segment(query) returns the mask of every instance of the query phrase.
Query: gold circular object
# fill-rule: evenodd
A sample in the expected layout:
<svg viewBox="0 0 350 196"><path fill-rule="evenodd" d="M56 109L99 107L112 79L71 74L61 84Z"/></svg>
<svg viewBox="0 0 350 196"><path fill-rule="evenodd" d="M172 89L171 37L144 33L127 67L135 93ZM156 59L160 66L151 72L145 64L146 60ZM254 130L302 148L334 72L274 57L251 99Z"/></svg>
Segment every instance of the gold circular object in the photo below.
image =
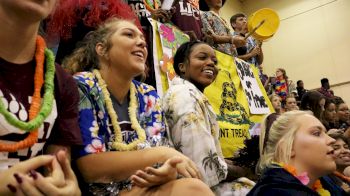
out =
<svg viewBox="0 0 350 196"><path fill-rule="evenodd" d="M278 14L273 10L269 8L264 8L255 12L251 15L249 16L248 23L248 30L249 32L253 31L255 27L256 27L263 21L264 21L262 25L252 34L253 37L258 40L263 41L270 38L275 34L278 29L280 21Z"/></svg>

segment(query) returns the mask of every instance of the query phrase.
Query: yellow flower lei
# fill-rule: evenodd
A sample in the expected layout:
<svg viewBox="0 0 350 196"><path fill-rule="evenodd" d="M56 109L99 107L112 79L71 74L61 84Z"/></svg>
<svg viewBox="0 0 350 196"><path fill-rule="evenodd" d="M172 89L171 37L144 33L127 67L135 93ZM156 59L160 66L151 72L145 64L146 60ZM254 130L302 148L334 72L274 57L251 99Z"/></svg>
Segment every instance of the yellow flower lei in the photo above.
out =
<svg viewBox="0 0 350 196"><path fill-rule="evenodd" d="M105 82L102 78L100 72L94 68L93 72L94 76L98 79L98 83L102 91L106 105L108 114L110 117L115 134L115 141L113 141L112 148L113 148L120 151L128 151L135 150L137 149L137 145L145 141L146 140L146 136L145 131L140 125L136 117L137 109L138 105L135 94L136 94L136 89L133 83L131 81L130 90L130 102L128 110L131 123L131 127L135 130L138 136L138 139L128 144L125 144L122 139L122 136L121 129L118 122L118 117L113 107L112 102L109 91L107 90L107 86Z"/></svg>

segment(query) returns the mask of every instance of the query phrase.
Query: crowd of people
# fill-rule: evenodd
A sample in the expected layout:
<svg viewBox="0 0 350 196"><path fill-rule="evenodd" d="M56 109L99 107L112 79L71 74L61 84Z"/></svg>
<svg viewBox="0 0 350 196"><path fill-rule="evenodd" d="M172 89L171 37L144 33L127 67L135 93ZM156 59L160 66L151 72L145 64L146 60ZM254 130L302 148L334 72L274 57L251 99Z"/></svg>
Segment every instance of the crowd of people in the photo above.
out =
<svg viewBox="0 0 350 196"><path fill-rule="evenodd" d="M173 0L169 10L162 7L166 0L79 0L1 0L0 5L0 23L3 29L0 33L0 180L0 195L203 195L345 195L350 193L350 153L348 141L350 134L350 113L347 104L330 90L328 79L321 79L322 89L306 91L302 81L298 81L295 89L283 68L276 69L276 77L267 77L260 71L260 80L264 83L275 111L267 116L262 123L260 136L247 139L247 147L250 140L257 140L259 144L251 147L256 150L256 157L250 165L239 160L239 156L252 156L239 152L231 159L224 158L219 140L220 130L215 112L203 92L205 88L214 82L219 72L215 50L240 58L261 69L263 59L262 43L251 37L245 37L248 32L246 15L241 13L233 15L229 23L219 15L225 0ZM152 30L148 18L173 23L192 39L178 48L174 57L173 66L177 75L163 97L159 97L154 85ZM56 48L57 59L47 45Z"/></svg>

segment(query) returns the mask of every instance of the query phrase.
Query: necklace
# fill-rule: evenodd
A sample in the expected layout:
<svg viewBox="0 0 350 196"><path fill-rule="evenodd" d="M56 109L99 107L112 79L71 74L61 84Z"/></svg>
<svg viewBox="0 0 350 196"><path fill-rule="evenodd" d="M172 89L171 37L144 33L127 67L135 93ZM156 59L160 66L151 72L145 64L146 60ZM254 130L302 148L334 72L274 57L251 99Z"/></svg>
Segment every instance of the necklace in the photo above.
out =
<svg viewBox="0 0 350 196"><path fill-rule="evenodd" d="M8 123L27 132L28 132L37 128L42 124L51 111L54 97L54 78L55 72L54 57L53 53L49 50L44 48L47 46L45 45L44 46L41 50L41 51L45 51L47 68L45 76L45 92L43 98L43 103L41 108L39 103L32 103L35 105L32 107L39 107L40 109L39 113L33 119L28 122L24 122L18 119L4 107L4 105L2 101L0 101L0 113L4 116ZM39 53L39 49L35 51ZM40 89L35 89L40 92ZM45 44L44 41L42 42Z"/></svg>
<svg viewBox="0 0 350 196"><path fill-rule="evenodd" d="M350 183L350 177L346 176L343 174L337 171L336 170L333 174L338 177L344 181L348 183Z"/></svg>
<svg viewBox="0 0 350 196"><path fill-rule="evenodd" d="M136 117L138 103L137 102L135 94L136 94L136 89L133 83L131 81L130 90L130 104L128 110L129 115L131 123L131 127L135 130L138 136L138 139L131 142L132 143L126 144L123 142L121 129L118 122L118 117L113 107L111 97L110 99L110 94L107 89L107 86L105 82L102 78L100 72L94 68L93 73L96 78L97 78L98 82L99 85L102 90L107 109L108 114L111 120L112 124L115 134L115 141L113 141L112 147L117 150L122 151L128 151L135 150L137 149L137 145L145 141L146 140L146 136L145 131L140 125Z"/></svg>
<svg viewBox="0 0 350 196"><path fill-rule="evenodd" d="M151 7L152 3L151 4L150 0L143 0L144 6L145 4L146 9L152 13L159 8L159 4L158 4L157 0L153 0L153 8Z"/></svg>
<svg viewBox="0 0 350 196"><path fill-rule="evenodd" d="M50 113L52 108L53 96L54 83L53 82L55 70L54 63L54 56L50 50L46 49L46 45L44 39L38 35L36 42L36 51L35 55L36 65L34 77L34 91L29 111L29 120L33 120L39 114L40 106L43 112L44 111ZM0 143L0 152L15 152L21 149L28 148L32 146L37 142L38 136L38 127L30 130L24 130L26 131L30 131L29 135L23 140L15 143ZM41 107L40 103L41 103L41 89L44 83L44 78L43 74L44 66L44 60L46 55L46 60L47 70L45 76L45 94L47 98L46 102L45 100ZM20 128L17 124L17 120L14 116L15 120L13 122L12 119L8 119L3 113L10 113L4 107L2 101L0 101L1 114L3 114L8 122L15 127ZM41 122L39 126L43 123ZM35 120L40 122L39 120Z"/></svg>
<svg viewBox="0 0 350 196"><path fill-rule="evenodd" d="M328 190L324 189L319 179L318 180L317 179L312 187L313 190L317 192L320 196L331 196L330 192ZM280 166L291 174L298 179L305 185L300 178L302 176L298 176L296 170L296 168L290 165L289 165L282 163L275 163L274 161L274 164L276 164ZM307 175L306 173L305 175Z"/></svg>

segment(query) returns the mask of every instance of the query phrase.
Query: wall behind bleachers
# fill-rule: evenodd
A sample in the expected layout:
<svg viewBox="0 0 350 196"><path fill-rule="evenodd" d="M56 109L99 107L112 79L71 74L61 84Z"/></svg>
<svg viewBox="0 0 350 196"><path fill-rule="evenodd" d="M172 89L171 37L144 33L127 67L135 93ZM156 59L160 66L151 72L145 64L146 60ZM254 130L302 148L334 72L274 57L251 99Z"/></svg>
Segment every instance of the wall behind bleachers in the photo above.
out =
<svg viewBox="0 0 350 196"><path fill-rule="evenodd" d="M280 17L281 21L279 30L274 37L263 45L265 59L263 64L265 72L272 75L277 67L282 67L286 69L289 77L294 80L303 79L306 89L314 89L320 87L320 79L324 77L328 77L331 84L347 83L340 86L333 87L335 94L340 96L348 103L350 103L350 67L350 0L263 0L243 0L241 4L239 0L228 0L234 5L241 5L240 9L234 8L230 8L228 4L223 7L222 15L229 21L229 16L223 15L230 13L230 10L240 10L244 12L248 15L261 8L268 7L277 11Z"/></svg>
<svg viewBox="0 0 350 196"><path fill-rule="evenodd" d="M221 10L220 15L226 20L229 25L230 27L231 25L229 23L231 16L237 13L243 12L243 4L238 0L226 0L226 2Z"/></svg>

